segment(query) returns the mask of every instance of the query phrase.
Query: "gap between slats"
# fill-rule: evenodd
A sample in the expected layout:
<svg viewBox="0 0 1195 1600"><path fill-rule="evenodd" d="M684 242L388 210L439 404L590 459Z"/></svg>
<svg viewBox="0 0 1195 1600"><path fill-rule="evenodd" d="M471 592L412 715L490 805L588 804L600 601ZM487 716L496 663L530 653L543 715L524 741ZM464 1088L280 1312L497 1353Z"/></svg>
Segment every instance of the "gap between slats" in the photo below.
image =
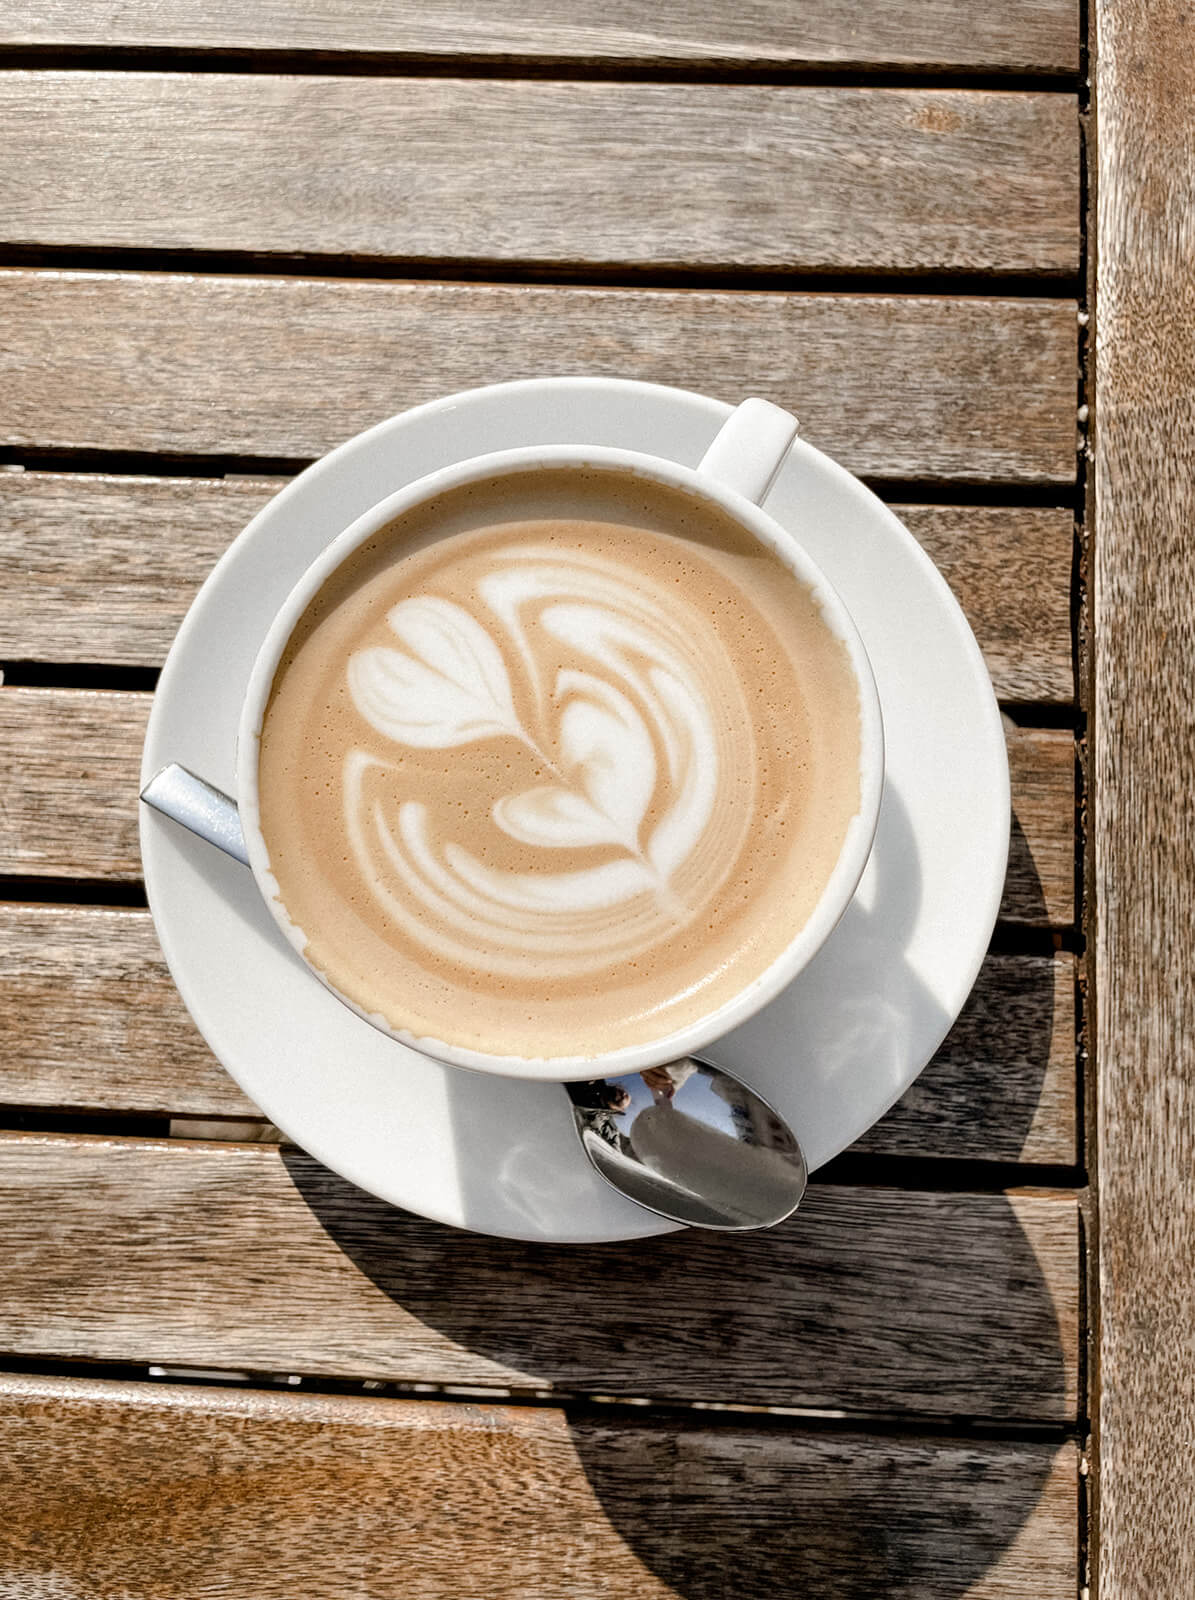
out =
<svg viewBox="0 0 1195 1600"><path fill-rule="evenodd" d="M15 243L0 238L0 270L205 275L227 277L430 283L598 289L753 292L763 291L850 296L1036 300L1077 297L1082 282L1075 270L965 269L961 268L884 270L843 264L826 271L793 264L778 266L708 262L699 267L594 261L505 259L484 257L402 258L358 252L346 254L179 247Z"/></svg>
<svg viewBox="0 0 1195 1600"><path fill-rule="evenodd" d="M408 78L536 82L724 85L793 88L877 88L906 91L996 92L1076 96L1087 87L1080 71L1060 67L1022 68L936 66L931 63L897 66L848 60L838 63L680 59L585 59L560 55L468 57L449 54L361 54L269 48L240 51L217 48L182 49L132 45L101 47L82 45L0 44L0 71L52 70L85 73L221 74L249 77L315 75L334 78Z"/></svg>

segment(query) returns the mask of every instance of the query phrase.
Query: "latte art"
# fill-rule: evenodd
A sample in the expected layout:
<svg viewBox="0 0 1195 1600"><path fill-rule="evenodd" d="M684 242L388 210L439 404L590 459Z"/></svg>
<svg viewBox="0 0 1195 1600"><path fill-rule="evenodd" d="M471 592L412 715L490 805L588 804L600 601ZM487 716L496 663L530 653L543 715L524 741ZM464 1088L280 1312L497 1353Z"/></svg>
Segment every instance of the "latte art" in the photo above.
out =
<svg viewBox="0 0 1195 1600"><path fill-rule="evenodd" d="M665 1037L735 997L783 953L816 906L860 803L858 693L846 648L824 621L815 595L724 512L681 491L607 471L544 470L453 490L378 533L326 582L295 629L276 673L261 732L258 771L260 822L279 899L311 963L359 1010L414 1038L518 1057L585 1057Z"/></svg>
<svg viewBox="0 0 1195 1600"><path fill-rule="evenodd" d="M725 652L710 648L699 613L646 575L585 553L517 541L488 550L466 588L472 607L434 595L413 595L391 608L385 621L396 643L356 651L346 672L354 706L378 736L404 747L444 750L489 739L512 745L511 787L489 806L488 825L537 854L530 872L490 866L471 844L485 821L463 826L451 799L406 798L399 768L358 747L346 754L343 773L345 831L363 879L383 910L432 952L491 972L518 975L533 952L537 971L563 977L644 955L662 935L695 915L728 875L751 821L754 751L749 708ZM714 840L705 840L725 771L733 763L745 776Z"/></svg>

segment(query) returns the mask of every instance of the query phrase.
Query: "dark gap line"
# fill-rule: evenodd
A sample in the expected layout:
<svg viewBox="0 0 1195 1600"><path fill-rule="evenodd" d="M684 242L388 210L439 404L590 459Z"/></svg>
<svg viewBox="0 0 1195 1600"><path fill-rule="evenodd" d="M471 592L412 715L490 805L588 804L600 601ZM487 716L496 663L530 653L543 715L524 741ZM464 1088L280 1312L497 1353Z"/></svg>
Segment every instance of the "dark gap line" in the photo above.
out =
<svg viewBox="0 0 1195 1600"><path fill-rule="evenodd" d="M143 882L139 880L114 880L48 876L44 877L0 874L0 903L94 906L145 908L148 903ZM998 921L989 945L990 953L1038 957L1064 951L1075 952L1082 949L1081 937L1073 927L1030 926Z"/></svg>
<svg viewBox="0 0 1195 1600"><path fill-rule="evenodd" d="M111 907L145 909L148 905L144 884L140 880L124 881L54 877L43 877L0 874L0 902L34 905L69 905L83 907Z"/></svg>
<svg viewBox="0 0 1195 1600"><path fill-rule="evenodd" d="M152 451L116 451L102 448L66 446L20 447L0 447L0 466L34 472L79 473L160 478L195 478L207 480L229 477L276 477L286 482L311 465L318 458L228 454L168 453L159 454Z"/></svg>
<svg viewBox="0 0 1195 1600"><path fill-rule="evenodd" d="M862 475L860 480L884 501L894 506L920 504L928 505L1056 509L1073 510L1076 504L1076 486L1072 483L1015 483L1004 481L963 478L908 478Z"/></svg>
<svg viewBox="0 0 1195 1600"><path fill-rule="evenodd" d="M64 474L81 473L131 477L219 479L227 477L279 478L279 488L318 458L238 454L163 453L66 446L0 446L0 468ZM1075 509L1075 487L1070 484L1013 483L1006 480L905 478L870 475L860 479L886 503L956 506Z"/></svg>
<svg viewBox="0 0 1195 1600"><path fill-rule="evenodd" d="M1078 1438L1084 1422L996 1418L980 1415L937 1415L775 1405L764 1411L754 1409L750 1403L729 1401L710 1405L697 1401L648 1400L646 1405L618 1397L579 1395L547 1400L547 1405L560 1404L569 1420L609 1423L613 1411L624 1425L634 1426L641 1417L664 1424L684 1419L692 1428L763 1429L793 1433L840 1435L862 1434L913 1441L918 1439L1018 1443L1045 1442L1061 1444Z"/></svg>
<svg viewBox="0 0 1195 1600"><path fill-rule="evenodd" d="M154 691L161 671L159 667L100 663L54 662L19 660L0 663L0 684L6 687L68 688L113 691Z"/></svg>
<svg viewBox="0 0 1195 1600"><path fill-rule="evenodd" d="M991 1161L945 1157L889 1156L877 1154L855 1154L848 1150L810 1175L810 1187L835 1187L844 1186L922 1192L988 1194L1023 1188L1081 1191L1087 1187L1087 1174L1081 1167L1064 1165L1036 1165L1012 1161Z"/></svg>
<svg viewBox="0 0 1195 1600"><path fill-rule="evenodd" d="M172 273L352 280L428 282L501 286L552 285L558 287L800 293L962 298L1075 299L1080 289L1075 273L917 269L883 271L865 267L806 268L766 264L583 262L550 259L523 261L483 258L427 258L327 252L296 253L83 245L42 245L8 240L0 244L0 268L66 271L133 271L147 276Z"/></svg>
<svg viewBox="0 0 1195 1600"><path fill-rule="evenodd" d="M563 1409L569 1421L609 1424L615 1420L627 1428L650 1422L660 1426L684 1420L689 1429L752 1429L830 1435L867 1435L912 1441L922 1438L963 1442L1062 1443L1080 1440L1086 1421L1056 1422L963 1415L940 1416L876 1412L828 1407L824 1409L776 1405L765 1411L755 1410L750 1403L729 1401L709 1405L698 1401L647 1399L647 1405L617 1396L566 1394L549 1397L541 1403ZM456 1397L449 1393L443 1398L450 1401Z"/></svg>
<svg viewBox="0 0 1195 1600"><path fill-rule="evenodd" d="M563 1389L550 1392L504 1386L444 1385L391 1379L349 1378L153 1362L134 1363L97 1359L40 1357L0 1351L0 1375L96 1379L143 1383L147 1391L163 1384L195 1389L234 1388L241 1391L417 1401L433 1405L482 1404L523 1409L562 1410L570 1422L633 1427L687 1424L687 1431L740 1429L795 1433L864 1434L913 1440L921 1438L983 1442L1080 1442L1089 1426L1086 1417L1071 1421L841 1410L777 1406L762 1411L749 1402L705 1402L598 1395ZM165 1372L151 1374L150 1367L165 1367Z"/></svg>
<svg viewBox="0 0 1195 1600"><path fill-rule="evenodd" d="M159 665L19 659L0 662L0 683L5 687L147 692L155 691L160 673ZM1010 700L1001 702L1002 708L1018 726L1076 729L1078 714L1074 707L1051 702L1024 702Z"/></svg>
<svg viewBox="0 0 1195 1600"><path fill-rule="evenodd" d="M1076 953L1081 947L1081 939L1075 927L1034 927L1001 921L997 923L990 940L988 950L990 954L1017 956L1050 956L1061 953Z"/></svg>
<svg viewBox="0 0 1195 1600"><path fill-rule="evenodd" d="M1077 94L1081 83L1075 71L1055 67L969 68L930 63L909 67L860 60L837 62L738 61L715 55L703 58L669 56L664 52L625 59L505 52L484 56L454 52L354 51L306 49L190 47L29 43L0 47L0 70L35 69L87 72L179 72L251 75L298 75L385 78L397 77L585 82L671 83L704 85L912 89Z"/></svg>
<svg viewBox="0 0 1195 1600"><path fill-rule="evenodd" d="M1084 723L1083 714L1073 702L1048 702L1001 700L1001 708L1018 727L1052 728L1069 730L1077 734Z"/></svg>
<svg viewBox="0 0 1195 1600"><path fill-rule="evenodd" d="M810 1175L812 1189L843 1187L911 1193L999 1194L1011 1189L1047 1189L1077 1192L1087 1188L1087 1175L1081 1167L1003 1161L853 1153L849 1150ZM34 1106L0 1106L0 1132L112 1137L139 1139L170 1137L171 1114L49 1108ZM240 1141L201 1140L217 1161L224 1151L240 1149ZM205 1117L196 1120L252 1121L265 1119L241 1118L212 1119ZM285 1138L275 1148L292 1146Z"/></svg>
<svg viewBox="0 0 1195 1600"><path fill-rule="evenodd" d="M114 1107L80 1101L37 1104L14 1103L0 1108L0 1132L25 1132L41 1134L98 1134L119 1137L126 1136L159 1139L185 1137L171 1133L171 1124L177 1120L266 1125L268 1121L261 1112L243 1114L170 1110L159 1105L149 1108L134 1106ZM212 1138L212 1144L239 1144L269 1141L225 1140ZM125 1120L145 1125L125 1129L117 1124ZM94 1119L95 1127L76 1125L79 1119Z"/></svg>
<svg viewBox="0 0 1195 1600"><path fill-rule="evenodd" d="M1097 1203L1095 1188L1092 1184L1079 1207L1078 1224L1079 1263L1077 1316L1079 1333L1076 1356L1076 1387L1079 1405L1086 1411L1093 1406L1095 1395L1091 1377L1092 1356L1090 1345L1093 1338L1092 1311L1093 1267L1092 1214ZM1094 1490L1091 1430L1090 1423L1078 1439L1078 1447L1088 1455L1088 1472L1078 1477L1079 1573L1083 1573L1088 1561L1088 1494Z"/></svg>
<svg viewBox="0 0 1195 1600"><path fill-rule="evenodd" d="M147 1364L99 1359L92 1360L38 1356L0 1350L0 1378L7 1376L22 1376L67 1379L71 1378L102 1379L113 1382L144 1382L149 1387Z"/></svg>
<svg viewBox="0 0 1195 1600"><path fill-rule="evenodd" d="M1094 217L1095 114L1090 89L1089 31L1093 26L1089 0L1079 0L1080 54L1079 94L1080 294L1076 354L1077 403L1082 447L1077 452L1077 500L1072 551L1070 613L1076 697L1085 715L1076 754L1075 905L1078 928L1085 932L1093 907L1087 843L1086 709L1094 703L1089 691L1091 666L1094 660L1087 607L1092 545L1092 479L1089 471L1094 385L1095 262L1091 228ZM1093 1068L1090 1061L1093 997L1088 989L1095 976L1084 962L1075 975L1075 1108L1077 1144L1091 1174L1091 1186L1079 1216L1079 1283L1077 1373L1078 1403L1087 1413L1094 1409L1098 1379L1093 1325L1098 1311L1099 1223L1098 1211L1098 1165ZM1089 1426L1079 1440L1079 1449L1088 1451L1088 1472L1078 1476L1076 1513L1079 1584L1089 1589L1098 1579L1093 1520L1099 1470Z"/></svg>
<svg viewBox="0 0 1195 1600"><path fill-rule="evenodd" d="M137 1138L169 1138L170 1117L158 1114L119 1112L108 1110L53 1109L34 1106L0 1105L0 1133L64 1134Z"/></svg>

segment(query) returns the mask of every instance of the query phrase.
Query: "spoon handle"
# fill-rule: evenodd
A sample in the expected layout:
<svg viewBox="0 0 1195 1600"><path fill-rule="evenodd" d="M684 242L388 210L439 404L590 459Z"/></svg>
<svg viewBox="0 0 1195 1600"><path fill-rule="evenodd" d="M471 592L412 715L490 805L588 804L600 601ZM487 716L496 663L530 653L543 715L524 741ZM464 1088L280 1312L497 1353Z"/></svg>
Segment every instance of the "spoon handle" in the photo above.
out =
<svg viewBox="0 0 1195 1600"><path fill-rule="evenodd" d="M175 762L159 770L142 790L141 799L156 810L177 822L244 865L250 865L236 803L232 798Z"/></svg>

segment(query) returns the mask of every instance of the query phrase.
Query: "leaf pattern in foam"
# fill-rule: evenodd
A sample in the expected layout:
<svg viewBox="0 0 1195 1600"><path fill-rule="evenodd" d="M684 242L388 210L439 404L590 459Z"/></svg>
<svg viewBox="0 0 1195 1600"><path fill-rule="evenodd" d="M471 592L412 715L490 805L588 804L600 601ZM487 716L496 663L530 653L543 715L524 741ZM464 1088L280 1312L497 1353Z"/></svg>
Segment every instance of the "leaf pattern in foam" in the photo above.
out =
<svg viewBox="0 0 1195 1600"><path fill-rule="evenodd" d="M523 843L550 848L573 848L605 844L619 844L633 854L640 852L639 831L656 785L656 759L652 742L639 712L626 696L590 674L565 669L557 675L555 698L564 701L557 736L564 768L576 787L547 784L498 801L491 814L499 827Z"/></svg>
<svg viewBox="0 0 1195 1600"><path fill-rule="evenodd" d="M524 738L514 705L510 680L499 649L482 626L462 606L433 596L419 596L399 602L387 615L388 626L408 651L379 647L359 651L351 657L347 675L355 707L377 732L402 744L422 748L446 748L504 734Z"/></svg>
<svg viewBox="0 0 1195 1600"><path fill-rule="evenodd" d="M582 795L557 785L544 785L501 799L493 807L493 819L504 832L523 843L542 848L582 848L596 845L625 844L624 837L611 820Z"/></svg>

